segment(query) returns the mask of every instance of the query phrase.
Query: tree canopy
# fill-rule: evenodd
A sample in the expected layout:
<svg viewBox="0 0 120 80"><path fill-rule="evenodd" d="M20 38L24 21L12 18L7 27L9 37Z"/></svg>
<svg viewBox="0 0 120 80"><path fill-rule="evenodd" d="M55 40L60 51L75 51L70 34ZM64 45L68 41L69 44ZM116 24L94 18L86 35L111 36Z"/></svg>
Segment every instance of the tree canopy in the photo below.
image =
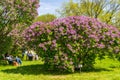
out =
<svg viewBox="0 0 120 80"><path fill-rule="evenodd" d="M39 6L39 0L0 0L0 51L4 51L3 47L6 48L8 48L5 46L9 45L5 42L10 39L7 38L12 36L9 36L9 34L11 31L12 30L17 27L18 27L18 24L21 24L22 27L24 25L29 26L37 15L37 10L36 10ZM1 44L4 43L4 45Z"/></svg>
<svg viewBox="0 0 120 80"><path fill-rule="evenodd" d="M112 24L116 26L120 26L119 24L120 18L120 14L119 16L120 10L120 1L118 0L78 0L78 2L73 2L73 0L69 0L71 1L64 3L62 7L61 8L63 9L59 9L58 12L60 15L64 17L65 16L72 16L79 15L83 15L91 17L100 19L100 20L109 24Z"/></svg>
<svg viewBox="0 0 120 80"><path fill-rule="evenodd" d="M45 14L40 16L39 16L33 21L36 22L41 21L42 22L46 22L44 23L50 22L56 19L57 17L55 15L51 14Z"/></svg>

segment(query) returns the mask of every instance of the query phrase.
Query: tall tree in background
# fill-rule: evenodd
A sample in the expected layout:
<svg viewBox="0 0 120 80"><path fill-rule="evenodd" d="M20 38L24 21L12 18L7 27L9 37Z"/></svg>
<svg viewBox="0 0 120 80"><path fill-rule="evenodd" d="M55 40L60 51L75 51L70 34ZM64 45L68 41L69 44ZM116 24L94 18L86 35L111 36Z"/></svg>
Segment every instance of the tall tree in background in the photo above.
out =
<svg viewBox="0 0 120 80"><path fill-rule="evenodd" d="M71 1L65 3L64 5L63 3L63 6L61 10L58 10L58 12L62 17L67 16L82 15L89 16L91 17L100 19L100 20L109 24L112 24L116 26L119 26L120 24L119 25L120 18L119 14L120 10L120 4L119 0L80 0L77 2L73 2L73 0L69 0Z"/></svg>
<svg viewBox="0 0 120 80"><path fill-rule="evenodd" d="M51 14L46 14L39 16L33 21L36 22L41 21L42 22L46 22L44 23L49 22L50 22L56 19L57 17L55 15Z"/></svg>
<svg viewBox="0 0 120 80"><path fill-rule="evenodd" d="M79 9L79 5L78 4L80 3L73 2L73 0L68 1L70 2L63 3L62 7L56 11L60 14L61 17L71 16L80 15Z"/></svg>
<svg viewBox="0 0 120 80"><path fill-rule="evenodd" d="M9 33L14 29L18 27L17 26L19 23L21 26L25 25L23 26L27 26L31 24L32 23L32 19L33 21L36 15L37 17L37 10L36 10L39 6L39 0L0 0L0 53L3 53L8 50L8 47L9 49L12 42L11 37L10 35L9 37Z"/></svg>

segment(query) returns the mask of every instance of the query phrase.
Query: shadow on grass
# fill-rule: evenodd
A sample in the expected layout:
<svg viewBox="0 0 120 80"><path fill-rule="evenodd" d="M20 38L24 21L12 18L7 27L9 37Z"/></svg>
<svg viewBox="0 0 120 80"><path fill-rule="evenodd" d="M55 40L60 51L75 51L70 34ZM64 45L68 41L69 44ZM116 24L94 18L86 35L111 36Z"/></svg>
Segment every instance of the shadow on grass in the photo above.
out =
<svg viewBox="0 0 120 80"><path fill-rule="evenodd" d="M9 74L10 73L18 74L27 75L41 75L39 74L48 75L64 75L71 74L73 73L66 72L54 71L50 71L46 70L42 64L39 64L35 65L22 66L12 69L6 69L1 71ZM100 69L96 69L86 70L88 71L84 70L81 72L94 72L107 71L112 71L107 69L101 68ZM79 73L79 70L75 72L75 73Z"/></svg>
<svg viewBox="0 0 120 80"><path fill-rule="evenodd" d="M82 72L95 72L108 71L114 71L109 69L103 68L92 68L90 69L83 69Z"/></svg>
<svg viewBox="0 0 120 80"><path fill-rule="evenodd" d="M9 73L19 74L19 73L23 75L38 75L42 74L47 75L60 75L65 74L63 75L68 74L70 73L67 72L63 73L56 71L49 71L44 68L44 65L40 64L36 64L38 65L32 65L22 66L12 69L8 69L2 70L2 72Z"/></svg>

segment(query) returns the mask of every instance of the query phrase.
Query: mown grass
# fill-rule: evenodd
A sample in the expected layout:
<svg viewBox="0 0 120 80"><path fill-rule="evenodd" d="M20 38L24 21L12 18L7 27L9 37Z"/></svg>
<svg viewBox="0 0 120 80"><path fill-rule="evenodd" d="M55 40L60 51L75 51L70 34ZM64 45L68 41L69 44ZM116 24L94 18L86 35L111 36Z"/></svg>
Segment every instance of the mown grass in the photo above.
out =
<svg viewBox="0 0 120 80"><path fill-rule="evenodd" d="M19 67L11 66L4 66L0 65L0 80L120 80L120 62L118 61L106 58L106 59L99 61L100 60L96 60L95 69L92 70L79 73L80 72L70 73L62 73L55 71L46 71L44 67L42 62L40 61L23 61L23 65Z"/></svg>

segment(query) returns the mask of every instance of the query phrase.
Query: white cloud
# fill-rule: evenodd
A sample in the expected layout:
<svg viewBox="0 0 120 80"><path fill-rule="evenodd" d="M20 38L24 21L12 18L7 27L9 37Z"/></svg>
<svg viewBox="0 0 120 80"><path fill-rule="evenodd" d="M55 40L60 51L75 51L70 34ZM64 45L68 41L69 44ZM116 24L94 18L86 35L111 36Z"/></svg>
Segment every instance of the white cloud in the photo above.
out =
<svg viewBox="0 0 120 80"><path fill-rule="evenodd" d="M49 3L40 2L40 8L38 8L38 14L40 15L48 13L55 14L57 13L54 11L60 7Z"/></svg>
<svg viewBox="0 0 120 80"><path fill-rule="evenodd" d="M38 8L38 13L39 15L46 14L48 13L57 15L56 9L59 9L62 5L62 3L70 1L68 0L40 0L40 8ZM72 1L76 1L78 0L74 0Z"/></svg>

